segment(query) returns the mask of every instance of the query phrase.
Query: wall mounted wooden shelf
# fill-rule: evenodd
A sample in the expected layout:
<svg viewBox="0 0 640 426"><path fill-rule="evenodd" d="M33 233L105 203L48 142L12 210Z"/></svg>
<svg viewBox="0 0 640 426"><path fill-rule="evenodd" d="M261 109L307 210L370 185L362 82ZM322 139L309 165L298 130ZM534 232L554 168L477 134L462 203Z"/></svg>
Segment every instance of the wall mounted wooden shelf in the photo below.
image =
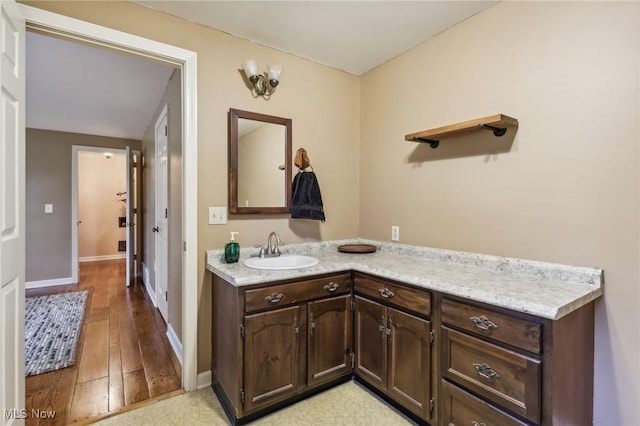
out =
<svg viewBox="0 0 640 426"><path fill-rule="evenodd" d="M432 149L438 147L440 139L455 135L460 133L476 131L483 129L492 130L495 136L503 136L506 132L508 127L517 127L519 123L517 119L501 114L496 114L489 116L467 121L414 133L405 136L405 140L409 141L429 143Z"/></svg>

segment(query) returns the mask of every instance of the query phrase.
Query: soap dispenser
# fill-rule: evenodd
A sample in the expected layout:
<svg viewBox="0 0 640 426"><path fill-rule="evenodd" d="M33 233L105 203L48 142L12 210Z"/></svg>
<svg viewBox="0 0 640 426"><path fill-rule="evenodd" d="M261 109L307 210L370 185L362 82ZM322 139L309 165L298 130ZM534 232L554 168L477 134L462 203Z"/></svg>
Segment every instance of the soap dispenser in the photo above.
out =
<svg viewBox="0 0 640 426"><path fill-rule="evenodd" d="M225 261L228 263L234 263L238 262L240 253L240 246L236 241L235 237L239 232L231 232L231 237L230 242L226 244L224 254Z"/></svg>

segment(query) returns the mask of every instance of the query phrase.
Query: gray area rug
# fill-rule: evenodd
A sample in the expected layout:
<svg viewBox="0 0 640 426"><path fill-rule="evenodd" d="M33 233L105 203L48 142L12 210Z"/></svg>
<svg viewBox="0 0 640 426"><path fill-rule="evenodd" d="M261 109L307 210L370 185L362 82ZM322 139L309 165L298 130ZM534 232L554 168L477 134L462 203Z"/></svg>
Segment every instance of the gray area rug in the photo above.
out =
<svg viewBox="0 0 640 426"><path fill-rule="evenodd" d="M35 375L67 367L74 364L77 344L84 315L88 291L79 291L45 296L25 298L25 376Z"/></svg>

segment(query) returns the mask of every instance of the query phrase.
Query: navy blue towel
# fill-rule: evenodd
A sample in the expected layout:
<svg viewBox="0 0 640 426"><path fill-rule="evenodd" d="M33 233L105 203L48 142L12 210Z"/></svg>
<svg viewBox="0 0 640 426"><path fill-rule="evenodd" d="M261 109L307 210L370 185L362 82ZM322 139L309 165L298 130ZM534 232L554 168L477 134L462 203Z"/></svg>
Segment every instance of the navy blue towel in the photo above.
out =
<svg viewBox="0 0 640 426"><path fill-rule="evenodd" d="M312 171L308 172L298 172L294 178L292 186L291 218L294 218L319 220L325 223L325 218L322 199L319 185L315 173Z"/></svg>

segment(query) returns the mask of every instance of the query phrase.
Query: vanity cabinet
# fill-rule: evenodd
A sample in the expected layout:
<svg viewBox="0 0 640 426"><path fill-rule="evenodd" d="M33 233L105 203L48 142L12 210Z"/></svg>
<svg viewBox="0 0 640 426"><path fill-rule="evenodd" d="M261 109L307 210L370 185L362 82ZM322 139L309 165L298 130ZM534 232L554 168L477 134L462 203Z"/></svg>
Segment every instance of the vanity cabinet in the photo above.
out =
<svg viewBox="0 0 640 426"><path fill-rule="evenodd" d="M342 273L310 279L258 286L236 287L217 276L213 277L213 296L212 365L213 385L228 416L235 420L250 420L252 414L258 415L287 401L295 399L313 389L351 375L352 333L352 316L351 305L352 282L350 273Z"/></svg>
<svg viewBox="0 0 640 426"><path fill-rule="evenodd" d="M431 296L429 292L358 274L354 277L355 305L354 315L355 351L355 374L362 380L375 388L423 420L430 421L432 408L431 390L431 324L429 320L431 305Z"/></svg>
<svg viewBox="0 0 640 426"><path fill-rule="evenodd" d="M554 320L414 286L358 271L346 271L305 278L237 287L214 274L212 285L212 380L214 389L232 423L244 423L354 377L419 422L442 426L583 425L593 424L594 301L587 302Z"/></svg>
<svg viewBox="0 0 640 426"><path fill-rule="evenodd" d="M593 388L593 303L589 304L558 320L553 321L442 295L441 308L441 412L439 425L489 425L494 424L507 425L530 424L540 425L592 424L591 403Z"/></svg>

